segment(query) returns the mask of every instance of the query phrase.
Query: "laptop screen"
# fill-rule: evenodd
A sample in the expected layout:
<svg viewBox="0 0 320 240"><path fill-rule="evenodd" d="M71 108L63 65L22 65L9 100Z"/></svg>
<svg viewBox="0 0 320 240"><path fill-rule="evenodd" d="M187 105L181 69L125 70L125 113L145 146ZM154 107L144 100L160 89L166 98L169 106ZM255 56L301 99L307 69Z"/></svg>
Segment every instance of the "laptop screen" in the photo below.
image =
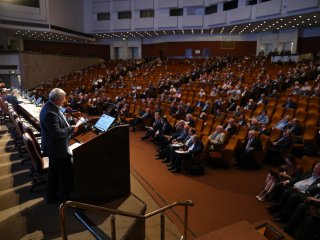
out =
<svg viewBox="0 0 320 240"><path fill-rule="evenodd" d="M108 130L108 129L113 122L114 122L115 118L107 115L105 114L104 113L96 123L94 126L94 127L100 131L104 131Z"/></svg>
<svg viewBox="0 0 320 240"><path fill-rule="evenodd" d="M40 97L36 100L35 105L37 106L41 103L42 99L42 97Z"/></svg>

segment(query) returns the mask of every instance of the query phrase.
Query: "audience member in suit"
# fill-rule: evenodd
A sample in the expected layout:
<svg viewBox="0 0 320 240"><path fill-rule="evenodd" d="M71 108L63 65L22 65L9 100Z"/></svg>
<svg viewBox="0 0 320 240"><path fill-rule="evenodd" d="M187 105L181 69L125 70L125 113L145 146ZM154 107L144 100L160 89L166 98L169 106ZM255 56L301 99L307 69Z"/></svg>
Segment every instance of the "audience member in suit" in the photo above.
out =
<svg viewBox="0 0 320 240"><path fill-rule="evenodd" d="M174 144L180 142L184 142L186 138L188 138L190 126L187 124L185 124L183 128L183 132L182 130L179 135L178 135L173 138L171 138L171 141L167 142L167 144L162 146L159 152L156 156L156 159L162 159L166 157L167 157L170 147L171 144Z"/></svg>
<svg viewBox="0 0 320 240"><path fill-rule="evenodd" d="M237 117L236 118L240 117L240 115L243 115L243 111L241 107L242 106L237 105L239 106L236 106L235 112L233 113L233 117Z"/></svg>
<svg viewBox="0 0 320 240"><path fill-rule="evenodd" d="M168 168L172 173L176 173L181 172L181 168L183 160L184 161L192 161L195 154L201 153L203 151L204 147L204 146L199 136L197 135L193 135L192 138L192 144L190 147L182 149L179 150L184 151L184 153L177 153L174 160L173 158L172 160L172 166Z"/></svg>
<svg viewBox="0 0 320 240"><path fill-rule="evenodd" d="M256 119L257 119L258 123L263 124L268 124L269 122L269 118L266 111L264 110L262 110L260 114Z"/></svg>
<svg viewBox="0 0 320 240"><path fill-rule="evenodd" d="M196 103L194 107L197 108L195 107L200 107L202 109L204 105L204 104L203 100L199 99Z"/></svg>
<svg viewBox="0 0 320 240"><path fill-rule="evenodd" d="M259 132L259 134L263 134L267 136L270 136L271 131L269 127L268 128L267 124L263 123L260 125Z"/></svg>
<svg viewBox="0 0 320 240"><path fill-rule="evenodd" d="M163 154L164 158L162 162L165 163L169 163L168 166L172 165L172 159L175 159L175 150L182 147L189 148L192 144L192 136L196 133L194 128L189 128L188 135L181 141L175 140L170 144L168 145Z"/></svg>
<svg viewBox="0 0 320 240"><path fill-rule="evenodd" d="M258 101L257 100L257 104L266 104L264 105L268 104L269 100L268 99L265 95L266 94L261 93L263 94L260 94L260 97Z"/></svg>
<svg viewBox="0 0 320 240"><path fill-rule="evenodd" d="M247 120L246 120L244 115L242 114L241 114L238 119L237 124L240 126L245 126L247 124Z"/></svg>
<svg viewBox="0 0 320 240"><path fill-rule="evenodd" d="M258 137L258 133L254 130L250 130L248 133L248 137L247 138L242 144L237 154L236 155L236 159L238 163L237 165L239 168L252 167L254 168L259 167L256 162L254 155L254 153L258 151L262 151L262 146L261 141Z"/></svg>
<svg viewBox="0 0 320 240"><path fill-rule="evenodd" d="M71 160L71 156L68 152L69 141L73 133L79 129L75 126L70 126L66 118L60 110L65 100L66 93L61 88L54 88L49 95L49 100L43 107L40 113L41 139L41 147L44 155L49 157L49 166L47 188L47 202L50 203L62 202L70 198L70 194L73 188L73 173Z"/></svg>
<svg viewBox="0 0 320 240"><path fill-rule="evenodd" d="M251 95L251 92L248 87L245 87L242 93L241 92L240 105L242 106L246 104Z"/></svg>
<svg viewBox="0 0 320 240"><path fill-rule="evenodd" d="M187 124L191 127L195 127L195 119L194 121L193 117L191 113L187 113L189 114L186 114L185 119L186 124Z"/></svg>
<svg viewBox="0 0 320 240"><path fill-rule="evenodd" d="M8 103L12 104L13 107L17 112L18 104L22 103L22 101L19 101L18 98L19 94L19 90L17 89L13 89L10 94L5 97L5 99Z"/></svg>
<svg viewBox="0 0 320 240"><path fill-rule="evenodd" d="M185 110L184 111L185 116L186 114L190 114L193 113L194 109L192 108L191 103L187 103L186 106Z"/></svg>
<svg viewBox="0 0 320 240"><path fill-rule="evenodd" d="M288 97L286 101L282 106L283 107L286 109L291 108L291 109L295 109L296 108L296 104L293 102L291 97Z"/></svg>
<svg viewBox="0 0 320 240"><path fill-rule="evenodd" d="M290 119L291 118L290 115L286 115L285 117L281 119L278 123L275 124L273 128L276 128L282 131L289 125Z"/></svg>
<svg viewBox="0 0 320 240"><path fill-rule="evenodd" d="M221 150L225 143L226 138L226 134L225 133L222 125L218 125L215 130L212 134L208 136L210 143L209 151L217 151Z"/></svg>
<svg viewBox="0 0 320 240"><path fill-rule="evenodd" d="M177 123L175 132L170 136L166 136L166 134L163 139L160 143L159 145L160 147L158 151L159 152L156 156L156 159L160 159L164 158L164 154L168 145L175 141L177 138L179 142L180 141L181 141L187 136L189 127L185 122L184 120L181 120Z"/></svg>
<svg viewBox="0 0 320 240"><path fill-rule="evenodd" d="M296 208L294 212L292 213L285 226L284 229L285 232L291 235L295 235L298 239L308 239L312 240L315 239L319 239L320 217L319 219L320 207L320 195L316 195L315 197L307 197L304 202L300 203Z"/></svg>
<svg viewBox="0 0 320 240"><path fill-rule="evenodd" d="M147 132L146 130L145 136L141 137L141 140L145 140L151 138L149 137L155 138L155 136L156 132L160 131L160 130L162 127L162 123L160 113L156 112L155 111L154 121L152 125L153 126L146 126Z"/></svg>
<svg viewBox="0 0 320 240"><path fill-rule="evenodd" d="M272 93L271 93L267 96L270 98L279 99L279 94L276 89L273 89Z"/></svg>
<svg viewBox="0 0 320 240"><path fill-rule="evenodd" d="M171 103L169 109L170 107L170 116L173 116L177 111L178 110L174 102Z"/></svg>
<svg viewBox="0 0 320 240"><path fill-rule="evenodd" d="M156 144L160 143L163 139L165 135L169 135L172 131L173 129L170 124L169 124L167 119L166 117L162 117L161 120L162 125L161 129L160 129L156 132L154 137L154 141Z"/></svg>
<svg viewBox="0 0 320 240"><path fill-rule="evenodd" d="M256 109L257 105L255 104L253 99L249 99L248 103L244 106L244 109L247 110L252 110L252 111Z"/></svg>
<svg viewBox="0 0 320 240"><path fill-rule="evenodd" d="M247 125L250 131L251 130L259 131L259 124L256 118L252 117L254 118L251 118L249 122L248 121Z"/></svg>
<svg viewBox="0 0 320 240"><path fill-rule="evenodd" d="M289 131L290 132L293 139L293 142L298 143L302 143L302 127L299 122L297 118L293 118L289 123L285 129L285 131Z"/></svg>
<svg viewBox="0 0 320 240"><path fill-rule="evenodd" d="M274 220L282 222L288 220L291 215L299 204L303 202L305 198L309 197L313 197L320 194L320 163L317 163L314 167L312 173L306 175L300 179L288 180L284 182L280 183L276 185L274 191L279 191L280 195L276 198L281 199L273 205L269 208L270 212L273 213L277 212ZM276 190L276 187L280 188L282 190Z"/></svg>
<svg viewBox="0 0 320 240"><path fill-rule="evenodd" d="M135 131L136 130L136 126L141 123L142 123L147 119L151 118L152 117L151 112L149 108L145 108L147 109L143 110L137 115L136 116L130 125L132 127L132 131Z"/></svg>
<svg viewBox="0 0 320 240"><path fill-rule="evenodd" d="M230 137L235 134L236 134L237 130L237 124L236 126L234 118L229 118L227 122L227 123L224 124L223 127L224 130L227 131L228 135L228 137Z"/></svg>
<svg viewBox="0 0 320 240"><path fill-rule="evenodd" d="M211 108L209 101L205 101L205 102L202 108L202 112L208 113L212 112L211 111L210 107Z"/></svg>
<svg viewBox="0 0 320 240"><path fill-rule="evenodd" d="M284 131L281 137L275 141L271 143L271 145L268 149L266 156L266 161L270 163L278 164L281 163L282 159L281 158L283 152L287 149L291 147L292 143L292 138L290 132L291 131Z"/></svg>

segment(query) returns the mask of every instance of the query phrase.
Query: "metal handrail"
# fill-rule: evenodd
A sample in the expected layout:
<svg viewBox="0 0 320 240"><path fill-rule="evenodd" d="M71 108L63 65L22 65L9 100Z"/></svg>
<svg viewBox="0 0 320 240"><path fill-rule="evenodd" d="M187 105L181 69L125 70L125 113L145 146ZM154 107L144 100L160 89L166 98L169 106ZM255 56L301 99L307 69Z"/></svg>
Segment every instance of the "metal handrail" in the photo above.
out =
<svg viewBox="0 0 320 240"><path fill-rule="evenodd" d="M184 223L184 234L181 239L187 240L188 222L188 207L195 205L190 199L185 201L181 201L175 202L156 210L144 215L132 213L124 211L94 205L88 204L72 201L67 201L61 204L59 208L60 224L62 239L67 240L68 238L66 228L65 208L71 208L85 210L92 210L92 211L108 213L112 214L111 228L112 236L112 240L116 240L115 237L115 220L114 222L115 215L119 215L132 218L142 219L146 219L151 217L160 213L161 219L161 240L164 240L164 211L172 208L178 206L185 206Z"/></svg>

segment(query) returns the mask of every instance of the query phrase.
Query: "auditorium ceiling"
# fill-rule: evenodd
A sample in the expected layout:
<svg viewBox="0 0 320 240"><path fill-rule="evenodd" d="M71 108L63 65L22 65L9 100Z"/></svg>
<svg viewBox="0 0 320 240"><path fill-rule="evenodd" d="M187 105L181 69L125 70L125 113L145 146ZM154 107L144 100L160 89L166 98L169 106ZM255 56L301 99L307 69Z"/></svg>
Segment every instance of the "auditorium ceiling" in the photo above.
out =
<svg viewBox="0 0 320 240"><path fill-rule="evenodd" d="M320 27L320 12L313 12L313 13L270 19L263 19L256 21L250 23L246 22L235 24L221 26L217 25L212 26L206 29L201 28L199 29L166 29L156 30L134 31L110 32L102 32L91 34L80 33L71 31L65 33L64 29L54 29L50 26L44 29L37 27L34 28L25 26L21 27L16 26L11 29L9 24L1 31L7 31L16 37L31 40L59 41L60 42L94 42L102 39L115 40L123 39L121 40L140 38L153 38L178 35L176 36L191 35L211 35L228 34L233 35L250 34L268 32L277 32L281 30L292 29L300 29Z"/></svg>

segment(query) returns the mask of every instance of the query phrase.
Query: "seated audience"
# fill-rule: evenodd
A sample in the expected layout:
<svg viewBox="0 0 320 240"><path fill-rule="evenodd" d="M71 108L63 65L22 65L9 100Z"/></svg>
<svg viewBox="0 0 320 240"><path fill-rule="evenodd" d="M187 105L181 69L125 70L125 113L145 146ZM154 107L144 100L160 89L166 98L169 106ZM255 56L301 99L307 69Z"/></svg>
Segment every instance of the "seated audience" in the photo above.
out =
<svg viewBox="0 0 320 240"><path fill-rule="evenodd" d="M195 154L201 153L203 151L204 147L202 142L199 136L197 135L193 135L192 138L192 145L189 147L181 148L178 150L176 150L176 154L174 158L172 160L172 165L167 169L169 170L173 173L176 173L181 172L181 167L184 161L192 161Z"/></svg>
<svg viewBox="0 0 320 240"><path fill-rule="evenodd" d="M130 125L132 127L132 131L135 131L137 125L142 123L146 120L151 118L152 117L151 112L149 108L145 108L147 109L143 110L137 115L135 117Z"/></svg>

